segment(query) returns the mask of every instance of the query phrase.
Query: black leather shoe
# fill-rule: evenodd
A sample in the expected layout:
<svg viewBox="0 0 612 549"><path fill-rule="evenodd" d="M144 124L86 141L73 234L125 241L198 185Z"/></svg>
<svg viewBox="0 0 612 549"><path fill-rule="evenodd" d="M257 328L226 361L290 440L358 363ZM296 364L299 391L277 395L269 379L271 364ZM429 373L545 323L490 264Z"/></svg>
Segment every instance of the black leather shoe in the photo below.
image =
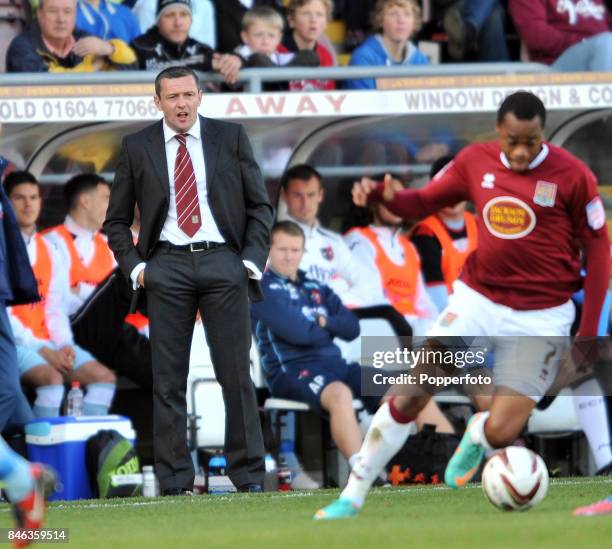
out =
<svg viewBox="0 0 612 549"><path fill-rule="evenodd" d="M162 495L165 496L192 496L194 495L193 491L187 489L179 488L171 488L163 491Z"/></svg>
<svg viewBox="0 0 612 549"><path fill-rule="evenodd" d="M248 484L242 485L238 487L238 492L249 493L261 493L263 492L262 485L257 483L250 483Z"/></svg>

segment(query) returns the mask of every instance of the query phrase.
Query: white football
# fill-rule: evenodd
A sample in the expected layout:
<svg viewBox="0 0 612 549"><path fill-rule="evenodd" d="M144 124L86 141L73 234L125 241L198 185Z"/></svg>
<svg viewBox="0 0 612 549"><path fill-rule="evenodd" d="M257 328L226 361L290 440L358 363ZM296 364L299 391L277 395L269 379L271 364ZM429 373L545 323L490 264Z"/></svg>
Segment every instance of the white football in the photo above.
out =
<svg viewBox="0 0 612 549"><path fill-rule="evenodd" d="M529 509L543 500L547 492L549 480L548 472L545 464L541 457L532 451L523 447L511 446L497 452L489 459L484 468L482 476L482 488L485 495L492 504L500 509L508 511L517 510L523 511Z"/></svg>

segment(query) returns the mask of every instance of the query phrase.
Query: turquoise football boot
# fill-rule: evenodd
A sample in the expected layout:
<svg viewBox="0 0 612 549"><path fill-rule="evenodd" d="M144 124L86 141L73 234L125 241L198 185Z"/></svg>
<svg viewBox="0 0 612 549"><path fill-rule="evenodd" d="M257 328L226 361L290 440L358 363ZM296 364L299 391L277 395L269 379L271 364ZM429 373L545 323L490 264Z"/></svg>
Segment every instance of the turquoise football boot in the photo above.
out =
<svg viewBox="0 0 612 549"><path fill-rule="evenodd" d="M484 455L484 448L472 442L470 431L474 423L479 420L480 414L475 414L469 421L465 432L458 447L448 463L445 472L445 483L450 487L454 489L461 487L468 483L474 476L477 472Z"/></svg>
<svg viewBox="0 0 612 549"><path fill-rule="evenodd" d="M351 518L357 516L359 509L350 500L341 498L336 500L329 505L317 511L312 519L317 520L333 520Z"/></svg>

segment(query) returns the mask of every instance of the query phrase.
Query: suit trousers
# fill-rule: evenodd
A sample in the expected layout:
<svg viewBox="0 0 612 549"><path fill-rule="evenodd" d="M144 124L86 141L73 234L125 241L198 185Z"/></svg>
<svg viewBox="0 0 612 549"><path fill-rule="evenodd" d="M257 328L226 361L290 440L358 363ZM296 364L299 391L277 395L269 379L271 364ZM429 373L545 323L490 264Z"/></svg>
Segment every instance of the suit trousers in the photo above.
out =
<svg viewBox="0 0 612 549"><path fill-rule="evenodd" d="M186 437L187 420L186 395L191 346L196 313L200 311L215 373L222 390L226 414L225 448L229 476L235 486L263 482L265 452L254 387L250 377L249 351L251 339L249 307L247 291L248 273L238 253L227 246L196 252L174 249L160 243L148 261L144 274L144 283L147 299L152 353L154 418L154 447L156 471L162 491L174 488L193 489L194 472Z"/></svg>

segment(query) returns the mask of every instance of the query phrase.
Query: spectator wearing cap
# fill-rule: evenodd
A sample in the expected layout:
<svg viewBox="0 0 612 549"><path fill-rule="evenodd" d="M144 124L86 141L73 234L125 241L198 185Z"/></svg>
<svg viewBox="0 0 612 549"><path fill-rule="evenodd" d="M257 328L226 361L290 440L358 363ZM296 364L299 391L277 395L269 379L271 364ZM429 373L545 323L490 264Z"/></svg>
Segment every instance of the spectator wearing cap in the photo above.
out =
<svg viewBox="0 0 612 549"><path fill-rule="evenodd" d="M36 18L25 31L13 39L7 51L7 72L88 72L122 70L136 69L136 56L126 43L119 39L105 40L76 29L77 0L41 0Z"/></svg>
<svg viewBox="0 0 612 549"><path fill-rule="evenodd" d="M211 0L198 0L192 3L192 25L189 32L189 36L200 42L207 44L214 48L217 47L217 31L215 21L216 9ZM158 0L128 0L124 0L122 4L131 6L132 11L136 17L143 32L151 28L156 24L157 16L156 17Z"/></svg>
<svg viewBox="0 0 612 549"><path fill-rule="evenodd" d="M78 0L77 5L77 16L76 25L77 29L92 35L97 36L105 40L116 38L128 43L130 42L141 34L139 23L132 11L127 7L108 0Z"/></svg>
<svg viewBox="0 0 612 549"><path fill-rule="evenodd" d="M140 69L152 71L159 71L171 66L179 65L186 66L194 70L206 72L212 71L219 72L228 84L232 84L236 82L239 70L242 66L242 58L232 54L221 54L216 52L209 46L189 37L189 33L192 23L192 0L159 0L157 10L157 23L143 35L134 40L131 44L136 52Z"/></svg>

